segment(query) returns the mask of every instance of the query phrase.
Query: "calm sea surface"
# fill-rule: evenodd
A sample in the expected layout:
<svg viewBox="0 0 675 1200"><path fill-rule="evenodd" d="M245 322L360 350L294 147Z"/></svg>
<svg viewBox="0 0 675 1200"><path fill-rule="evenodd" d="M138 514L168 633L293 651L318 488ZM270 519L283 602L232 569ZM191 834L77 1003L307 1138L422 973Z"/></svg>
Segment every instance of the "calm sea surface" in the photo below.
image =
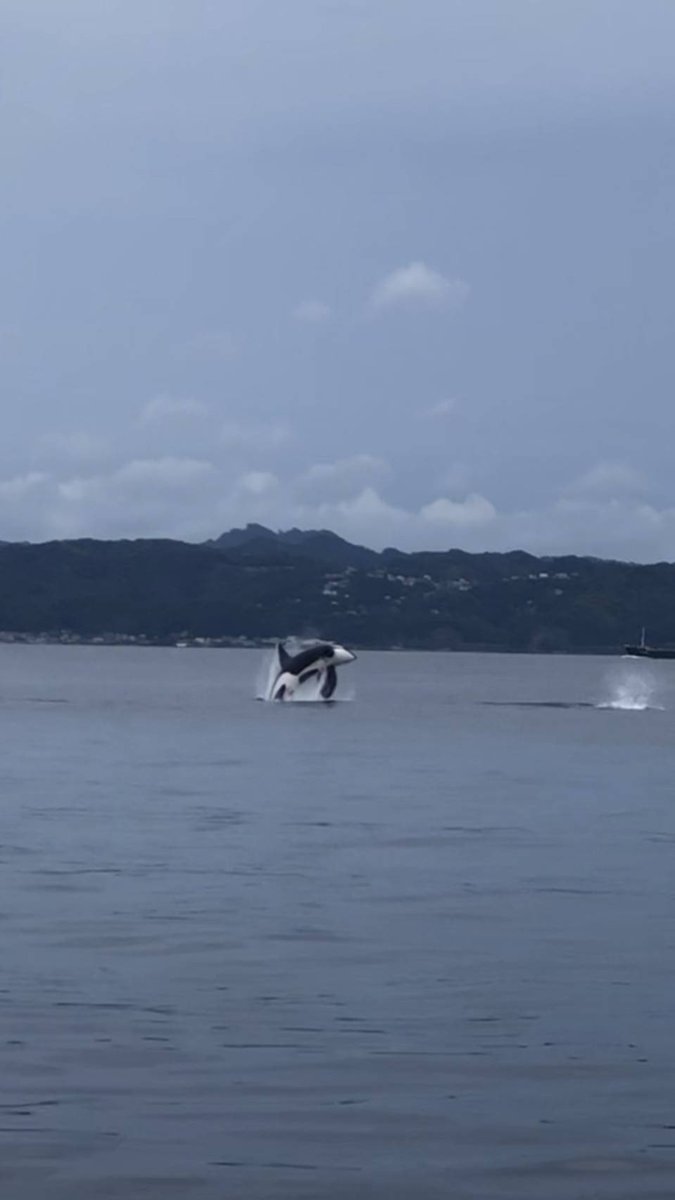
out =
<svg viewBox="0 0 675 1200"><path fill-rule="evenodd" d="M257 652L2 646L0 650L1 793L0 1188L3 1200L670 1200L675 1184L675 663L638 664L609 659L364 653L342 676L356 691L352 703L271 705L254 702Z"/></svg>

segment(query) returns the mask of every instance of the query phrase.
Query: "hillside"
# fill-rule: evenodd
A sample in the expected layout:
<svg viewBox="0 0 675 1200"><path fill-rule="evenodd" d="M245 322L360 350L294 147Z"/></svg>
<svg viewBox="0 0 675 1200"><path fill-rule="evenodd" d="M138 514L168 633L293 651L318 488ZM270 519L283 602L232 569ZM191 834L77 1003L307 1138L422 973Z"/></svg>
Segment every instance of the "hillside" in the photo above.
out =
<svg viewBox="0 0 675 1200"><path fill-rule="evenodd" d="M627 640L636 639L644 623L653 642L675 641L675 564L639 565L577 557L539 558L523 552L472 554L461 551L404 553L392 549L379 553L349 543L327 531L277 533L253 525L201 546L168 540L109 541L79 540L38 544L0 543L0 637L45 636L69 640L98 638L166 642L192 638L257 641L294 634L332 637L355 646L457 649L491 649L552 652L615 651Z"/></svg>

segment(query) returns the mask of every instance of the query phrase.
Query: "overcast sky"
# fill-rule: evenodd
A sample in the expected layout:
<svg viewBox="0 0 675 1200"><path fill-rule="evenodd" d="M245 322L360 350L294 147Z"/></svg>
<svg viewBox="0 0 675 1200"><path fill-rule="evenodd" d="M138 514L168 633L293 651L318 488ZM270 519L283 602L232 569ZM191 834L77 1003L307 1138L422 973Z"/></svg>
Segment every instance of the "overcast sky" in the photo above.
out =
<svg viewBox="0 0 675 1200"><path fill-rule="evenodd" d="M643 560L675 557L675 412L673 401L675 6L671 0L58 0L4 0L2 7L2 298L0 342L4 397L0 462L0 538L179 536L197 541L247 521L329 528L372 546L576 551Z"/></svg>

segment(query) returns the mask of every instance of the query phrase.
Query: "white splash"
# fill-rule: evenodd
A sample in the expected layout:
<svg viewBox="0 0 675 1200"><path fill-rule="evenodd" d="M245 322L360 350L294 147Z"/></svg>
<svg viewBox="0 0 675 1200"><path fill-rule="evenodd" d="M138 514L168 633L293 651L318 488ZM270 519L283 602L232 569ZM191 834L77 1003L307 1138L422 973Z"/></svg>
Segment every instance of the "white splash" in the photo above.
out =
<svg viewBox="0 0 675 1200"><path fill-rule="evenodd" d="M644 663L624 662L610 673L607 680L610 697L597 705L598 708L628 711L645 711L651 709L660 709L664 707L654 701L658 690L658 684L651 667Z"/></svg>
<svg viewBox="0 0 675 1200"><path fill-rule="evenodd" d="M256 699L264 701L272 700L272 689L279 670L278 651L274 648L266 652L259 666L256 682L255 693Z"/></svg>

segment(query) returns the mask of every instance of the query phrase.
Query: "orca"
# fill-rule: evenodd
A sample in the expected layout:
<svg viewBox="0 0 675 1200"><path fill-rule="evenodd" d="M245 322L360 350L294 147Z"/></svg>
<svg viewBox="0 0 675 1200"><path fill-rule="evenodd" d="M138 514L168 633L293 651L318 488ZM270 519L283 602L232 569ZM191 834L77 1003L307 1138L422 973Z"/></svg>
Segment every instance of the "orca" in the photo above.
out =
<svg viewBox="0 0 675 1200"><path fill-rule="evenodd" d="M336 667L356 660L356 655L339 644L324 642L317 642L303 648L295 654L290 654L283 643L279 643L277 649L279 669L271 690L271 699L281 701L291 699L299 687L315 677L321 681L319 693L323 700L331 700L337 685L337 674Z"/></svg>

